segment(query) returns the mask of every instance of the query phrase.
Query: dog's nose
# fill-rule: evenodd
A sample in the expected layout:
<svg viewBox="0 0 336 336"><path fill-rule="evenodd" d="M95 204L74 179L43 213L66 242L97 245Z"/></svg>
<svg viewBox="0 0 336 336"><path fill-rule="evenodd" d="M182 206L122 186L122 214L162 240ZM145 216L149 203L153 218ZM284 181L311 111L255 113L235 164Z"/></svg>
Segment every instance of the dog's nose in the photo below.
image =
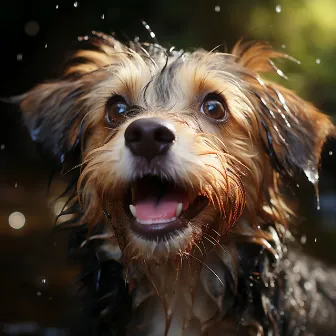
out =
<svg viewBox="0 0 336 336"><path fill-rule="evenodd" d="M175 130L172 124L164 120L156 118L142 118L132 122L127 128L124 134L126 147L127 146L134 155L145 157L149 161L153 159L154 157L165 154L175 140Z"/></svg>

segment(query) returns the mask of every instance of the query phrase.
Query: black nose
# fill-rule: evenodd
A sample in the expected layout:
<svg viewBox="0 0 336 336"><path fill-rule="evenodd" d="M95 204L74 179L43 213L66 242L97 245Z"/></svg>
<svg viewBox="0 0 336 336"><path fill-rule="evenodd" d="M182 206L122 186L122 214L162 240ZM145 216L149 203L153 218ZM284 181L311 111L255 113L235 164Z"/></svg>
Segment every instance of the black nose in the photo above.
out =
<svg viewBox="0 0 336 336"><path fill-rule="evenodd" d="M166 153L175 140L175 129L171 124L163 120L155 118L141 118L131 123L127 128L124 135L126 146L131 150L134 155L145 157L149 161L155 157Z"/></svg>

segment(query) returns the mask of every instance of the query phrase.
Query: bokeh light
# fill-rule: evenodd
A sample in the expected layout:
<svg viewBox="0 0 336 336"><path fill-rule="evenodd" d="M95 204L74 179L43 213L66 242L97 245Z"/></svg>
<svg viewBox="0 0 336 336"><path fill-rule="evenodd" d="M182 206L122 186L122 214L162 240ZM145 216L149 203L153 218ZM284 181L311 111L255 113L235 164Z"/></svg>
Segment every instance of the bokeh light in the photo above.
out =
<svg viewBox="0 0 336 336"><path fill-rule="evenodd" d="M54 204L53 209L54 213L56 216L60 214L65 204L65 201L64 200L60 200L58 201Z"/></svg>
<svg viewBox="0 0 336 336"><path fill-rule="evenodd" d="M14 229L21 229L25 224L25 220L26 222L25 216L20 212L13 212L9 217L8 222L9 220L9 225Z"/></svg>
<svg viewBox="0 0 336 336"><path fill-rule="evenodd" d="M39 32L40 28L40 24L39 26L38 22L32 20L27 22L24 27L25 33L30 36L36 36Z"/></svg>

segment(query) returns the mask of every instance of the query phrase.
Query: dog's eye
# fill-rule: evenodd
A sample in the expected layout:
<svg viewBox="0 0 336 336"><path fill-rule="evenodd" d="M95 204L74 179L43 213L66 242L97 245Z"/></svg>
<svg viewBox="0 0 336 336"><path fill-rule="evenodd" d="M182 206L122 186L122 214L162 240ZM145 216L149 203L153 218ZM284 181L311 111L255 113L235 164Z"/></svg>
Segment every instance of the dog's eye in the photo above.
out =
<svg viewBox="0 0 336 336"><path fill-rule="evenodd" d="M115 96L110 99L107 103L106 108L106 121L109 123L117 122L122 122L125 120L127 111L128 111L128 106L124 99L120 96Z"/></svg>
<svg viewBox="0 0 336 336"><path fill-rule="evenodd" d="M206 97L202 104L200 109L202 113L203 113L212 118L218 121L222 121L226 120L227 116L227 111L226 104L223 102L218 98L210 96Z"/></svg>

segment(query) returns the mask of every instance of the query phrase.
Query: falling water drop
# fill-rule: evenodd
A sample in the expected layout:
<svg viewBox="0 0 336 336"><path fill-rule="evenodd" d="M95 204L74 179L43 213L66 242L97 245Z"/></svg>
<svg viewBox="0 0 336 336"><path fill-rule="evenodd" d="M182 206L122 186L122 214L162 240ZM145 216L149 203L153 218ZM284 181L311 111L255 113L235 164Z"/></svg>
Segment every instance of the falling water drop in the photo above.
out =
<svg viewBox="0 0 336 336"><path fill-rule="evenodd" d="M59 5L56 5L56 9L60 8L59 7Z"/></svg>
<svg viewBox="0 0 336 336"><path fill-rule="evenodd" d="M101 19L103 19L103 21L105 17L103 13L101 16Z"/></svg>
<svg viewBox="0 0 336 336"><path fill-rule="evenodd" d="M329 155L332 156L333 154L333 152L331 151L329 151Z"/></svg>
<svg viewBox="0 0 336 336"><path fill-rule="evenodd" d="M18 182L16 182L14 186L16 189L18 186Z"/></svg>
<svg viewBox="0 0 336 336"><path fill-rule="evenodd" d="M281 6L279 5L277 5L275 9L277 13L280 13L282 10Z"/></svg>
<svg viewBox="0 0 336 336"><path fill-rule="evenodd" d="M321 62L321 61L318 57L316 60L317 65L318 64L322 63Z"/></svg>
<svg viewBox="0 0 336 336"><path fill-rule="evenodd" d="M219 5L216 5L214 9L215 9L215 12L220 12L220 8L221 9Z"/></svg>
<svg viewBox="0 0 336 336"><path fill-rule="evenodd" d="M42 293L41 292L37 292L37 296L41 296Z"/></svg>
<svg viewBox="0 0 336 336"><path fill-rule="evenodd" d="M5 145L3 143L0 147L1 150L3 151L5 149Z"/></svg>
<svg viewBox="0 0 336 336"><path fill-rule="evenodd" d="M18 54L17 55L17 60L20 61L23 59L23 55L20 53Z"/></svg>
<svg viewBox="0 0 336 336"><path fill-rule="evenodd" d="M74 7L78 7L78 2L76 2L78 1L74 2L73 6L74 4Z"/></svg>
<svg viewBox="0 0 336 336"><path fill-rule="evenodd" d="M283 43L281 47L284 49L286 48L286 45L284 44Z"/></svg>
<svg viewBox="0 0 336 336"><path fill-rule="evenodd" d="M314 240L315 244L317 242L317 238L315 238Z"/></svg>
<svg viewBox="0 0 336 336"><path fill-rule="evenodd" d="M315 192L316 196L317 206L317 210L320 210L320 200L319 189L317 181L316 183L314 183Z"/></svg>
<svg viewBox="0 0 336 336"><path fill-rule="evenodd" d="M49 47L48 46L47 42L45 45L45 48Z"/></svg>
<svg viewBox="0 0 336 336"><path fill-rule="evenodd" d="M302 244L305 244L307 240L307 237L304 235L303 235L300 240L301 245Z"/></svg>

